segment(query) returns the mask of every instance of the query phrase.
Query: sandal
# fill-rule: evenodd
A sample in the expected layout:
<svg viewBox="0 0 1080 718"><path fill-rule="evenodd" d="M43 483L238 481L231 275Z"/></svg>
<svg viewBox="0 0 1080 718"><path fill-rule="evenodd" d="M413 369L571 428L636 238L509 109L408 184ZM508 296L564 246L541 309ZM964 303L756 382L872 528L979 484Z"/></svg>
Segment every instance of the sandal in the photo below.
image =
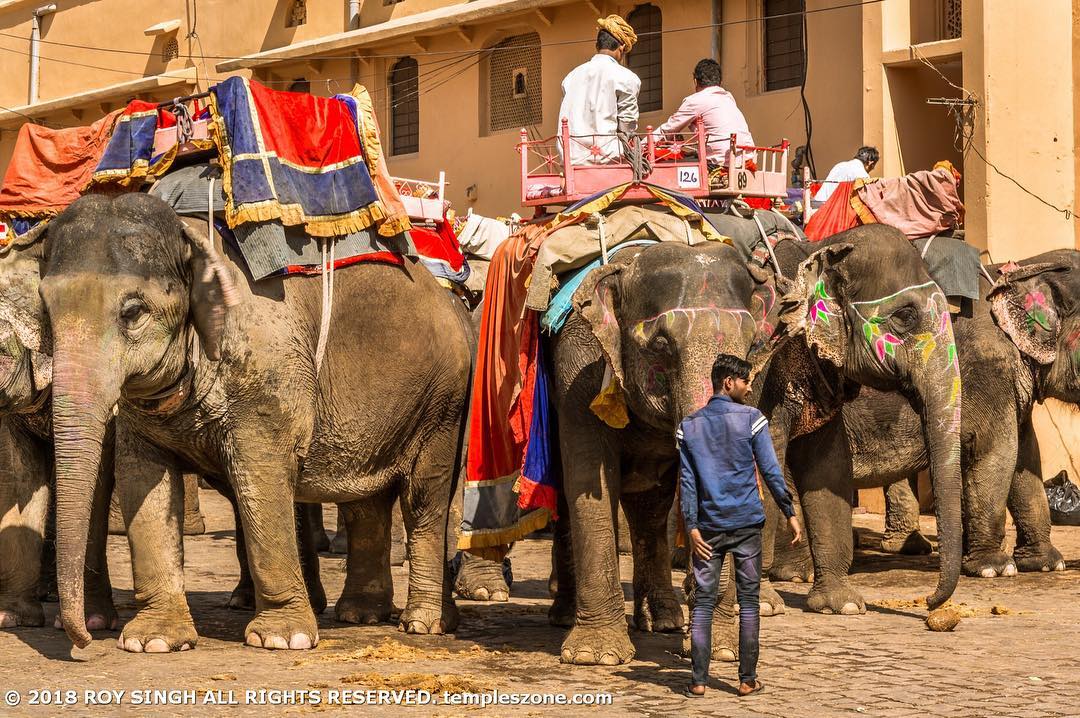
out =
<svg viewBox="0 0 1080 718"><path fill-rule="evenodd" d="M741 698L749 696L758 693L763 692L766 686L759 680L754 680L754 688L749 691L744 693L741 689L742 684L737 691L738 696Z"/></svg>
<svg viewBox="0 0 1080 718"><path fill-rule="evenodd" d="M697 693L692 690L696 686L692 684L689 684L685 687L683 692L685 696L693 698L701 698L705 696L705 691L700 692L702 693ZM705 687L701 686L703 688Z"/></svg>

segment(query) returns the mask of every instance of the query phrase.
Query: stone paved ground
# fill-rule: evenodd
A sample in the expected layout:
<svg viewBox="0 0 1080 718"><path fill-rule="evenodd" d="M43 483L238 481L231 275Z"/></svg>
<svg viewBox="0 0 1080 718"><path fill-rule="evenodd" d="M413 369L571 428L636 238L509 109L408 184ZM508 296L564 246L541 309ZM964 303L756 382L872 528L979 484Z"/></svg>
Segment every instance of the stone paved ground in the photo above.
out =
<svg viewBox="0 0 1080 718"><path fill-rule="evenodd" d="M242 705L245 689L318 690L325 701L331 690L394 687L481 691L573 693L611 692L611 707L458 707L441 705L407 710L414 715L538 716L543 714L667 716L684 712L710 716L1010 716L1080 716L1080 529L1054 528L1054 540L1069 561L1068 572L988 581L963 579L955 599L977 615L964 619L953 634L934 634L924 628L922 610L903 607L908 600L931 591L937 567L928 559L889 556L865 549L858 552L853 582L875 606L865 616L835 617L803 613L806 585L778 585L790 608L784 616L763 619L760 675L769 687L764 694L743 700L731 694L736 675L734 664L715 664L709 698L694 701L679 694L688 677L689 664L679 657L680 636L633 633L638 655L632 663L614 668L568 667L557 663L562 632L546 625L546 582L549 545L545 540L526 541L514 550L514 592L509 604L462 603L462 625L455 637L405 637L391 626L359 627L336 625L329 610L320 620L322 642L314 652L271 652L243 647L240 637L248 615L221 608L236 578L230 514L217 494L202 492L209 533L187 539L187 586L201 640L196 651L163 656L126 654L115 649L115 634L101 634L88 649L74 652L62 633L51 628L0 631L0 691L18 690L25 703L16 709L0 705L0 715L103 715L116 709L85 706L83 690L126 690L125 705L137 689L189 689L201 703L207 691L232 691ZM398 714L403 709L322 705L159 706L141 710L144 715L258 715L362 712L378 715ZM109 556L123 619L133 612L125 539L113 537ZM26 706L31 689L77 690L78 704L63 708ZM323 576L329 596L337 596L343 579L340 558L323 557ZM881 529L881 517L857 516L864 545ZM406 569L394 569L398 604L404 601ZM630 576L628 557L623 557L623 577ZM994 606L1008 610L1006 615L990 615ZM682 572L673 572L673 584L681 584ZM926 519L925 531L933 533L933 519ZM47 610L50 623L56 605Z"/></svg>

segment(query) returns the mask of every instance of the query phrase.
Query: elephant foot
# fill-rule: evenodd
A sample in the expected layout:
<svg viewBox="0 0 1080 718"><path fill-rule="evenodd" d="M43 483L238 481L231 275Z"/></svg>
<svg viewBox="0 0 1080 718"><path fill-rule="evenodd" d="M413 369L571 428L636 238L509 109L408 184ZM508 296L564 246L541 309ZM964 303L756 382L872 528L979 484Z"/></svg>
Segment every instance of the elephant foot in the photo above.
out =
<svg viewBox="0 0 1080 718"><path fill-rule="evenodd" d="M1011 557L1002 550L993 551L973 552L964 557L962 565L963 572L966 576L986 578L1005 577L1011 577L1016 575L1017 571L1016 565Z"/></svg>
<svg viewBox="0 0 1080 718"><path fill-rule="evenodd" d="M575 625L564 640L561 651L561 662L578 665L619 665L629 661L635 656L635 648L630 640L624 619L607 626L585 626Z"/></svg>
<svg viewBox="0 0 1080 718"><path fill-rule="evenodd" d="M786 563L774 563L768 574L768 578L772 581L778 582L807 583L813 582L814 579L812 563L794 562Z"/></svg>
<svg viewBox="0 0 1080 718"><path fill-rule="evenodd" d="M462 557L461 567L455 580L454 591L461 598L467 600L506 602L509 598L509 588L504 578L502 562L497 562L479 558L465 552Z"/></svg>
<svg viewBox="0 0 1080 718"><path fill-rule="evenodd" d="M29 627L39 627L44 625L44 613L41 604L37 600L14 599L0 601L0 628Z"/></svg>
<svg viewBox="0 0 1080 718"><path fill-rule="evenodd" d="M254 588L252 583L248 582L240 582L234 589L227 603L227 607L234 610L254 611L256 607Z"/></svg>
<svg viewBox="0 0 1080 718"><path fill-rule="evenodd" d="M99 596L87 597L84 602L86 619L86 629L90 631L101 630L116 630L120 622L112 600L111 591L107 594ZM63 627L57 624L58 629Z"/></svg>
<svg viewBox="0 0 1080 718"><path fill-rule="evenodd" d="M1065 570L1065 562L1063 556L1054 546L1047 542L1028 546L1016 546L1013 556L1017 569L1022 572L1048 572Z"/></svg>
<svg viewBox="0 0 1080 718"><path fill-rule="evenodd" d="M766 580L762 580L760 584L760 616L765 617L780 615L784 614L786 609L785 603L783 599L772 586L770 581Z"/></svg>
<svg viewBox="0 0 1080 718"><path fill-rule="evenodd" d="M649 632L670 632L681 631L685 625L682 607L671 587L652 589L644 595L640 601L635 600L635 624L638 630Z"/></svg>
<svg viewBox="0 0 1080 718"><path fill-rule="evenodd" d="M335 619L341 622L364 625L373 625L389 622L393 611L392 592L373 595L354 595L350 596L342 595L338 600L335 607Z"/></svg>
<svg viewBox="0 0 1080 718"><path fill-rule="evenodd" d="M438 608L426 604L418 605L410 601L401 615L399 621L399 630L410 634L433 635L452 633L456 630L459 620L458 609L452 600L447 600Z"/></svg>
<svg viewBox="0 0 1080 718"><path fill-rule="evenodd" d="M849 585L845 579L817 581L807 597L807 606L812 611L825 614L854 615L865 613L865 602L861 595Z"/></svg>
<svg viewBox="0 0 1080 718"><path fill-rule="evenodd" d="M336 532L333 539L329 543L327 550L333 554L346 554L348 551L348 544L346 531L343 529Z"/></svg>
<svg viewBox="0 0 1080 718"><path fill-rule="evenodd" d="M714 618L712 626L711 645L711 660L722 662L733 662L738 660L739 653L738 648L738 622L733 619L726 619ZM691 656L692 640L689 632L683 636L682 652L687 657Z"/></svg>
<svg viewBox="0 0 1080 718"><path fill-rule="evenodd" d="M917 530L909 533L902 533L894 534L886 533L881 542L881 550L888 553L907 555L930 555L933 551L933 545Z"/></svg>
<svg viewBox="0 0 1080 718"><path fill-rule="evenodd" d="M194 624L185 603L182 608L178 608L171 612L142 610L124 626L123 630L117 640L117 647L124 651L138 653L164 653L189 650L196 646L198 637Z"/></svg>
<svg viewBox="0 0 1080 718"><path fill-rule="evenodd" d="M319 642L318 630L314 614L307 604L298 601L279 608L265 609L259 612L245 629L245 641L248 646L277 650L301 650L314 648Z"/></svg>
<svg viewBox="0 0 1080 718"><path fill-rule="evenodd" d="M576 617L576 602L575 598L572 594L568 595L556 593L553 602L548 611L549 625L566 628L571 628L574 626Z"/></svg>

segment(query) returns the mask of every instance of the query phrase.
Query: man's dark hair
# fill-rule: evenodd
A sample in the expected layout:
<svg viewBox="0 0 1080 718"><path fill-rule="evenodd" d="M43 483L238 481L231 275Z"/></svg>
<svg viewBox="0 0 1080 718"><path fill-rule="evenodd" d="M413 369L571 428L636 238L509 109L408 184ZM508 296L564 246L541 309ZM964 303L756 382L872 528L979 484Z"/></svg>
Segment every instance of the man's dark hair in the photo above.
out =
<svg viewBox="0 0 1080 718"><path fill-rule="evenodd" d="M717 86L721 85L722 76L721 65L716 61L710 58L699 60L694 69L693 74L696 83L700 86L704 87Z"/></svg>
<svg viewBox="0 0 1080 718"><path fill-rule="evenodd" d="M714 361L711 372L711 379L714 392L719 392L722 388L725 380L729 377L736 379L742 379L749 380L752 367L750 363L734 355L728 354L720 354Z"/></svg>
<svg viewBox="0 0 1080 718"><path fill-rule="evenodd" d="M879 160L880 156L877 148L869 146L863 146L856 152L855 157L865 164L876 164Z"/></svg>
<svg viewBox="0 0 1080 718"><path fill-rule="evenodd" d="M622 47L622 43L606 30L600 29L598 32L596 42L596 50L616 51Z"/></svg>

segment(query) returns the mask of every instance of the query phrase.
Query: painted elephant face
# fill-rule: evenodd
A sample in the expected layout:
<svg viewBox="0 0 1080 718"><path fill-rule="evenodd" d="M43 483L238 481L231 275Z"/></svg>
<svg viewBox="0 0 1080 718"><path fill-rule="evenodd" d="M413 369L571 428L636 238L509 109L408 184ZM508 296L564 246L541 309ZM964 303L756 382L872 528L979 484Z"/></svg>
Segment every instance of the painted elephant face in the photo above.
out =
<svg viewBox="0 0 1080 718"><path fill-rule="evenodd" d="M613 379L623 391L629 408L642 420L657 428L673 431L684 416L704 405L712 394L710 376L712 363L720 352L745 357L763 343L761 332L776 295L769 280L751 275L734 248L724 244L690 246L665 242L644 249L631 259L625 258L592 271L573 296L575 309L587 320L611 368Z"/></svg>
<svg viewBox="0 0 1080 718"><path fill-rule="evenodd" d="M884 391L911 388L913 378L937 367L951 392L959 393L959 370L947 300L928 274L916 250L902 234L891 227L869 226L842 233L801 264L793 289L783 300L782 318L786 331L805 332L806 340L818 356L833 363L847 378Z"/></svg>
<svg viewBox="0 0 1080 718"><path fill-rule="evenodd" d="M1080 403L1080 253L1075 250L1057 250L1027 260L1021 265L1009 264L1000 269L1001 277L988 294L995 320L1021 351L1041 368L1039 385L1042 395L1073 403Z"/></svg>

